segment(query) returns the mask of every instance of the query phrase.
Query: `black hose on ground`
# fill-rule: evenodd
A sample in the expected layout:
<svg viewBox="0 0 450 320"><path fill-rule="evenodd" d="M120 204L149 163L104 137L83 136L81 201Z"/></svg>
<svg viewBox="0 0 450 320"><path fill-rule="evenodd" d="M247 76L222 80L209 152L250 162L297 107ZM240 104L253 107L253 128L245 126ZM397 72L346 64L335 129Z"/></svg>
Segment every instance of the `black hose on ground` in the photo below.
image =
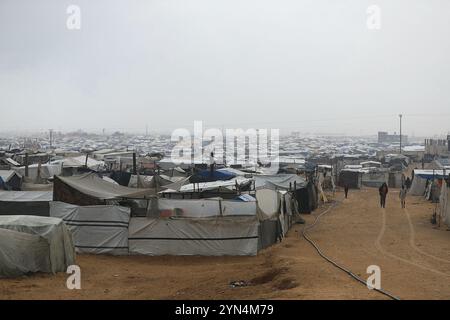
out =
<svg viewBox="0 0 450 320"><path fill-rule="evenodd" d="M321 216L327 213L328 211L336 206L336 203L328 208L323 212L316 217L314 222L310 225L305 226L302 230L302 234L306 241L308 241L315 249L319 255L334 266L338 268L343 271L356 280L366 286L367 285L366 281L365 281L346 268L340 265L326 256L326 255L322 253L320 249L315 242L308 237L306 231L313 228L319 220ZM381 289L374 288L372 289L384 295L385 295L394 300L399 300L401 299Z"/></svg>

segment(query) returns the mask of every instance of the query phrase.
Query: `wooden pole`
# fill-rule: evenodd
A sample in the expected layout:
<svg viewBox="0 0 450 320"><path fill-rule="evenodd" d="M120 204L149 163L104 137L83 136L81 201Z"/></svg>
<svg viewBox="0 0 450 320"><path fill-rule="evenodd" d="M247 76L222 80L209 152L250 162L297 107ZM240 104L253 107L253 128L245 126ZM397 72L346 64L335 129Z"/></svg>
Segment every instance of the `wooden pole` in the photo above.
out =
<svg viewBox="0 0 450 320"><path fill-rule="evenodd" d="M26 151L25 156L25 175L27 178L29 173L28 170L28 154Z"/></svg>

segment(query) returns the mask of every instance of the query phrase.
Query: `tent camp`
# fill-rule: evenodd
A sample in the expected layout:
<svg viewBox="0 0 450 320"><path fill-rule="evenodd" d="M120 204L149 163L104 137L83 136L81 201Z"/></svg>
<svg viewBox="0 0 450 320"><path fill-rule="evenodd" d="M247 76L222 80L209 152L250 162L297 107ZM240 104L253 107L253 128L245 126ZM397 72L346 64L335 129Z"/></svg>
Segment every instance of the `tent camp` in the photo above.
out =
<svg viewBox="0 0 450 320"><path fill-rule="evenodd" d="M75 253L71 235L61 219L57 218L30 216L0 216L0 277L11 277L18 276L32 272L45 272L50 273L65 272L68 266L75 263Z"/></svg>
<svg viewBox="0 0 450 320"><path fill-rule="evenodd" d="M49 204L52 200L53 192L49 191L0 191L0 215L28 215L45 216L49 216Z"/></svg>
<svg viewBox="0 0 450 320"><path fill-rule="evenodd" d="M146 189L130 188L108 182L99 177L96 173L87 173L77 176L64 177L60 176L55 176L53 191L53 200L78 205L95 205L110 204L111 201L123 199L143 199L155 193L153 189Z"/></svg>

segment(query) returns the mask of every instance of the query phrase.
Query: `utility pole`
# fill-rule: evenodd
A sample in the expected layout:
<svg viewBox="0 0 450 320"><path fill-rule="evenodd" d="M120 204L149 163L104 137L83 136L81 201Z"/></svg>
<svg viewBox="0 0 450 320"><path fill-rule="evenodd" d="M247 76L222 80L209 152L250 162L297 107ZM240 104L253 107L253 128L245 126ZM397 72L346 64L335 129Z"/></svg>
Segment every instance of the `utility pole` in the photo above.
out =
<svg viewBox="0 0 450 320"><path fill-rule="evenodd" d="M402 154L402 114L399 114L400 126L400 154Z"/></svg>
<svg viewBox="0 0 450 320"><path fill-rule="evenodd" d="M50 149L52 149L52 145L53 133L53 129L49 129L49 139Z"/></svg>

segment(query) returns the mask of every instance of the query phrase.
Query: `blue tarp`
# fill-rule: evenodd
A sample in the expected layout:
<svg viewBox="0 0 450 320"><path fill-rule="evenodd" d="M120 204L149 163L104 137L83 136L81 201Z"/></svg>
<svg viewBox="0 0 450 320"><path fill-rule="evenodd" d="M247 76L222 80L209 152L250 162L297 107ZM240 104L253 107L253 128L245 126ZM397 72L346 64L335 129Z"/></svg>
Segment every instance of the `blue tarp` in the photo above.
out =
<svg viewBox="0 0 450 320"><path fill-rule="evenodd" d="M450 170L440 170L442 169L436 170L431 170L429 169L425 170L421 170L415 169L414 172L414 176L417 176L424 179L430 179L428 180L437 179L444 179L449 177L450 171Z"/></svg>
<svg viewBox="0 0 450 320"><path fill-rule="evenodd" d="M224 170L218 171L204 170L200 170L196 175L203 180L214 181L220 180L223 181L229 180L236 177L236 175L235 174Z"/></svg>
<svg viewBox="0 0 450 320"><path fill-rule="evenodd" d="M245 202L253 202L257 200L252 196L248 194L243 194L241 195L237 197L236 196L236 200L244 201Z"/></svg>

